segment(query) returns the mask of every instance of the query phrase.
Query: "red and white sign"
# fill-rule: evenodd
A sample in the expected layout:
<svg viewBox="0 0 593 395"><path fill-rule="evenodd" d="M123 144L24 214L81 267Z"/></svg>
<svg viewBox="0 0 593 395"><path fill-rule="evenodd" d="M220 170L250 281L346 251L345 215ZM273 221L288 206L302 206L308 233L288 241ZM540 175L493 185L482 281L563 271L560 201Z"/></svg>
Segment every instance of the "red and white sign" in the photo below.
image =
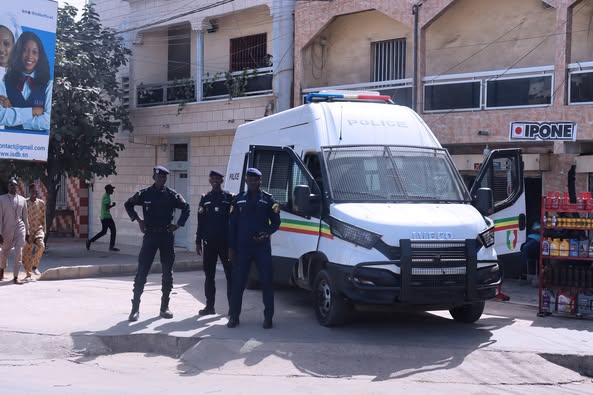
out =
<svg viewBox="0 0 593 395"><path fill-rule="evenodd" d="M529 140L552 141L576 141L577 129L577 124L573 122L568 122L560 121L558 122L511 122L510 127L509 140Z"/></svg>

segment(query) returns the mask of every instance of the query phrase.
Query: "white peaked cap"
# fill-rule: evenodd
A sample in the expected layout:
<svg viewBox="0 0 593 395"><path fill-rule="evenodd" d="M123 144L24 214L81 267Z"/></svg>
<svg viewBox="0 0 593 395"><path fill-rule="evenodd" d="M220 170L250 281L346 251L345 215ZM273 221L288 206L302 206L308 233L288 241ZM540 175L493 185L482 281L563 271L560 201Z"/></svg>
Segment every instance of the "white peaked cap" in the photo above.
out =
<svg viewBox="0 0 593 395"><path fill-rule="evenodd" d="M17 18L13 14L7 13L0 13L0 25L5 27L11 31L14 37L15 44L22 32L20 26L17 21Z"/></svg>

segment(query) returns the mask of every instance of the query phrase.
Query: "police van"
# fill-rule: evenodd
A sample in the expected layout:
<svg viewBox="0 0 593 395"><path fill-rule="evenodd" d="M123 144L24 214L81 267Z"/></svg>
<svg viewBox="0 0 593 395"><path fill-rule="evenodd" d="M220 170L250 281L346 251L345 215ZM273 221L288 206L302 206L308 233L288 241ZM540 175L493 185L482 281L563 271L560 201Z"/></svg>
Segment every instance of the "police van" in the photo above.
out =
<svg viewBox="0 0 593 395"><path fill-rule="evenodd" d="M226 187L233 193L244 191L245 169L256 166L262 173L262 189L272 194L281 206L281 227L271 238L275 283L294 285L313 292L315 312L319 323L328 327L345 323L352 308L367 305L381 305L422 310L449 310L455 321L474 322L480 318L486 300L495 297L501 277L495 246L495 224L489 216L498 207L508 209L509 196L505 192L503 201L495 201L493 188L523 179L520 150L493 150L482 166L471 192L465 185L450 156L420 117L409 108L392 104L388 97L374 92L326 92L307 95L304 105L241 125L236 132L226 173Z"/></svg>

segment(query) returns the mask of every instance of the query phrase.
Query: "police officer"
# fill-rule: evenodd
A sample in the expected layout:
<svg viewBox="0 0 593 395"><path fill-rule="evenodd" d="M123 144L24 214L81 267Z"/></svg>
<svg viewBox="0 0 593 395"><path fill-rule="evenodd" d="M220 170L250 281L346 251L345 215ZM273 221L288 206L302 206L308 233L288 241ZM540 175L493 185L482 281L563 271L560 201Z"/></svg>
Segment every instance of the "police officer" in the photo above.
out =
<svg viewBox="0 0 593 395"><path fill-rule="evenodd" d="M232 203L229 224L229 257L233 263L232 278L232 288L228 327L233 328L239 325L239 318L241 310L243 294L252 261L255 261L258 271L263 294L264 310L264 317L263 328L268 329L273 327L272 319L274 312L273 280L270 235L277 231L280 225L279 205L275 200L272 195L261 190L261 172L255 168L248 168L246 174L247 192L243 192L236 196Z"/></svg>
<svg viewBox="0 0 593 395"><path fill-rule="evenodd" d="M205 275L205 287L206 307L198 312L199 315L206 315L215 314L215 280L216 264L219 257L222 263L227 282L227 300L230 305L231 283L231 265L228 258L228 224L230 208L232 200L232 194L222 190L223 174L215 170L210 170L209 180L212 190L206 194L202 195L199 205L197 218L198 222L196 237L196 248L198 255L203 255L203 267Z"/></svg>
<svg viewBox="0 0 593 395"><path fill-rule="evenodd" d="M165 186L169 172L164 166L157 166L153 168L154 184L150 187L141 190L127 200L124 205L127 212L132 221L138 221L139 228L144 235L138 261L138 269L134 281L132 308L129 317L129 321L137 321L139 317L140 298L157 250L160 251L162 270L162 294L160 312L162 318L171 319L173 315L169 308L169 298L173 283L172 270L175 256L174 251L174 231L185 224L190 214L190 206L179 193ZM172 223L175 208L183 211L176 224ZM138 216L134 206L142 205L143 219Z"/></svg>

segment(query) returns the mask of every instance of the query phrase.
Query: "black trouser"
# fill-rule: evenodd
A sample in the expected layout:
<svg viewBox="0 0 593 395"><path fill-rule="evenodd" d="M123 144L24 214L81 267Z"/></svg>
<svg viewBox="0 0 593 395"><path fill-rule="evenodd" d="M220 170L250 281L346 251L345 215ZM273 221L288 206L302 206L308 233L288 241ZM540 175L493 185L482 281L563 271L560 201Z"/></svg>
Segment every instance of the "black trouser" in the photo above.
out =
<svg viewBox="0 0 593 395"><path fill-rule="evenodd" d="M221 260L226 278L226 286L227 300L230 306L231 284L232 275L231 270L231 264L228 260L228 245L226 241L227 240L215 241L208 240L203 242L203 267L205 275L205 286L206 308L214 308L215 302L215 295L216 291L215 280L216 266L218 258Z"/></svg>
<svg viewBox="0 0 593 395"><path fill-rule="evenodd" d="M110 231L110 248L114 247L115 246L116 234L116 228L115 223L112 218L108 218L110 219L101 219L102 228L100 232L91 239L90 242L94 242L105 235L107 233L107 229L111 230Z"/></svg>
<svg viewBox="0 0 593 395"><path fill-rule="evenodd" d="M174 248L174 233L165 231L161 232L147 232L144 235L141 249L138 260L138 268L134 279L133 298L133 303L139 304L141 295L143 292L145 284L157 251L159 249L162 268L162 289L161 310L165 310L168 306L170 293L173 285L173 266L175 257Z"/></svg>

